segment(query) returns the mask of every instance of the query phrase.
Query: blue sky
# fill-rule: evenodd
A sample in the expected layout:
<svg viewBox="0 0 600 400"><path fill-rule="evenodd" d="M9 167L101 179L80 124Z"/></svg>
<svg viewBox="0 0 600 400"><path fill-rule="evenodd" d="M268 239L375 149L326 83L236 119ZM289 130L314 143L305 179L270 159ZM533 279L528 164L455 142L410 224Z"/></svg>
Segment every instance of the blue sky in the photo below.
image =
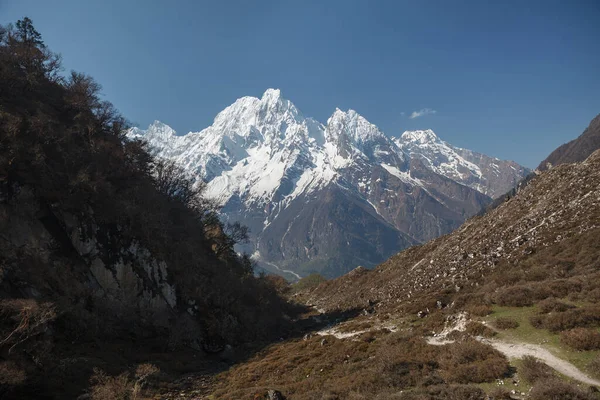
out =
<svg viewBox="0 0 600 400"><path fill-rule="evenodd" d="M336 108L356 110L391 136L400 135L404 130L430 128L450 143L534 167L555 147L579 135L600 109L600 2L596 0L552 1L505 0L492 2L451 0L423 1L280 0L232 1L162 1L0 0L0 24L13 21L29 15L51 49L62 53L66 70L74 69L94 76L103 86L103 92L129 120L144 127L157 118L183 133L209 126L217 113L243 95L260 96L266 88L276 87L305 114L324 122ZM436 111L412 119L411 113L425 109Z"/></svg>

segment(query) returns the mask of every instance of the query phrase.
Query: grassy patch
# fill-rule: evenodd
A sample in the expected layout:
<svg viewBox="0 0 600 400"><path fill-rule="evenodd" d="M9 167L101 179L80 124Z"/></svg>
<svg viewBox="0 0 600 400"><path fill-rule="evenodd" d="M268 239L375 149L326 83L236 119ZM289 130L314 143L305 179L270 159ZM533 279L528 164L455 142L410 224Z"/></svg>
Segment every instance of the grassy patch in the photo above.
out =
<svg viewBox="0 0 600 400"><path fill-rule="evenodd" d="M590 363L596 358L600 356L600 351L578 351L570 348L560 341L560 333L553 333L545 329L537 329L530 323L530 317L537 314L538 310L536 306L524 307L512 307L494 306L492 314L483 319L491 325L495 327L495 322L500 318L510 318L518 322L519 326L514 329L506 330L498 332L497 338L503 340L515 342L521 342L542 345L558 357L567 360L586 373L590 373L589 368Z"/></svg>

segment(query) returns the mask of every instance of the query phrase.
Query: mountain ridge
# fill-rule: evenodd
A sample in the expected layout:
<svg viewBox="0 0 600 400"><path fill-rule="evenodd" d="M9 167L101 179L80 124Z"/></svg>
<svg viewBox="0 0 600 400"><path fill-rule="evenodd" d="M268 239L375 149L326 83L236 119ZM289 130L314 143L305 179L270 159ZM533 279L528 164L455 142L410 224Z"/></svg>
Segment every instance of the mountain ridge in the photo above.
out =
<svg viewBox="0 0 600 400"><path fill-rule="evenodd" d="M538 166L537 170L543 171L559 164L567 163L580 162L584 160L597 149L600 148L600 113L592 120L582 134L576 138L560 146L556 149L544 160Z"/></svg>
<svg viewBox="0 0 600 400"><path fill-rule="evenodd" d="M353 109L343 111L337 108L325 124L304 116L291 101L284 99L278 89L268 89L261 98L245 96L237 100L217 115L212 125L200 131L179 136L166 125L154 123L146 131L136 128L129 131L128 138L146 140L159 157L172 159L207 183L207 195L219 201L223 206L221 214L225 221L239 221L250 227L251 233L250 243L241 249L254 255L255 260L268 262L301 275L320 271L331 277L356 267L358 261L331 254L331 250L314 242L310 233L319 227L312 224L299 233L290 229L303 207L324 198L337 199L329 206L345 208L340 202L365 205L352 209L361 215L362 224L393 235L401 246L407 246L428 240L450 231L491 201L490 196L509 190L528 171L515 163L502 161L450 146L428 130L436 145L427 147L427 157L423 151L427 146L414 145L408 137L392 139ZM367 266L371 267L404 247L380 246L374 237L363 251L369 254ZM341 230L340 219L351 217L326 211L324 220L315 224L334 224ZM356 234L341 232L334 248L339 252ZM286 233L285 240L298 235L292 252L280 237L270 236L270 230ZM289 207L298 209L296 215L281 212ZM477 160L480 166L469 160Z"/></svg>

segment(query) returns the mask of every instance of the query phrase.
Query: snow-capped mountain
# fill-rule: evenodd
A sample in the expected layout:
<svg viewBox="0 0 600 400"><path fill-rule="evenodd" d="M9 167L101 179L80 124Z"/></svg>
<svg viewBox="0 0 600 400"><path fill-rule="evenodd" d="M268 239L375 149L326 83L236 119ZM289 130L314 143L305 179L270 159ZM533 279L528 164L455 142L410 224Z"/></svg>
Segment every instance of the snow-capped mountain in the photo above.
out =
<svg viewBox="0 0 600 400"><path fill-rule="evenodd" d="M406 131L398 138L394 138L395 143L412 157L418 158L430 169L438 173L481 192L493 198L502 195L517 184L520 179L528 173L527 169L512 161L507 161L494 158L469 150L455 147L442 140L431 130L419 130L417 131Z"/></svg>
<svg viewBox="0 0 600 400"><path fill-rule="evenodd" d="M167 125L156 121L146 130L130 129L128 137L145 139L158 156L172 159L207 182L207 196L220 200L222 218L229 221L239 221L250 227L251 239L246 248L261 267L294 278L317 271L332 278L360 265L371 267L404 248L449 232L491 200L490 196L506 192L528 172L523 167L450 146L430 131L405 132L400 138L392 139L356 112L337 109L325 124L303 116L291 102L283 98L279 90L268 89L261 98L243 97L219 113L211 126L201 131L179 136Z"/></svg>

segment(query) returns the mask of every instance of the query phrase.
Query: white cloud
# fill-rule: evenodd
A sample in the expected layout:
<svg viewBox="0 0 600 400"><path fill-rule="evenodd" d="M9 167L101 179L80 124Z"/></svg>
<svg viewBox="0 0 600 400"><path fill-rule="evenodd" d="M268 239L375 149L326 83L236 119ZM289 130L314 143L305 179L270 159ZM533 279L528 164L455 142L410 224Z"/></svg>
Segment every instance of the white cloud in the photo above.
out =
<svg viewBox="0 0 600 400"><path fill-rule="evenodd" d="M424 108L422 109L417 111L413 111L411 115L408 117L411 119L413 119L427 115L435 114L436 112L437 111L429 108Z"/></svg>

